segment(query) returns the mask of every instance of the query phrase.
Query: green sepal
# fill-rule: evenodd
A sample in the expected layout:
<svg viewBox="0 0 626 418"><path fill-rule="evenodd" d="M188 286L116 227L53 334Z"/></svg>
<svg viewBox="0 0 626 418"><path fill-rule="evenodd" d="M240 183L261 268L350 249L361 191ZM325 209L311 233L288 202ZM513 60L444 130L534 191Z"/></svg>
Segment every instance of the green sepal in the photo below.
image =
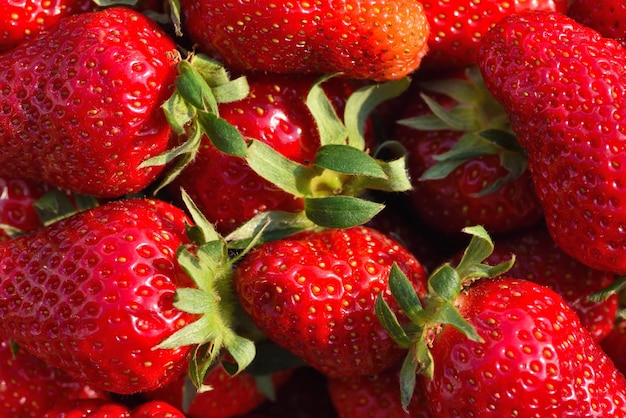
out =
<svg viewBox="0 0 626 418"><path fill-rule="evenodd" d="M202 112L198 112L197 116L199 125L208 138L218 150L226 154L238 157L245 158L247 153L247 145L245 140L239 130L227 121L214 113Z"/></svg>
<svg viewBox="0 0 626 418"><path fill-rule="evenodd" d="M177 90L167 99L162 106L162 109L169 124L174 132L179 135L183 135L186 131L187 126L197 114L197 109L186 101L182 95Z"/></svg>
<svg viewBox="0 0 626 418"><path fill-rule="evenodd" d="M231 80L228 72L222 63L204 54L195 54L195 53L190 56L189 61L195 72L212 88L228 84Z"/></svg>
<svg viewBox="0 0 626 418"><path fill-rule="evenodd" d="M181 189L181 198L191 217L194 223L193 227L188 227L187 230L188 234L192 233L192 241L199 245L214 241L219 241L221 237L220 236L215 229L212 223L208 221L202 212L184 189Z"/></svg>
<svg viewBox="0 0 626 418"><path fill-rule="evenodd" d="M207 341L211 341L218 337L219 332L216 328L212 318L208 315L203 315L195 321L187 325L170 336L157 345L154 349L174 349L185 346L196 345L201 345Z"/></svg>
<svg viewBox="0 0 626 418"><path fill-rule="evenodd" d="M281 211L266 211L258 214L229 234L225 238L230 249L244 249L248 247L254 238L256 245L269 241L272 241L286 237L298 232L315 228L316 226L311 220L306 217L304 211L294 213Z"/></svg>
<svg viewBox="0 0 626 418"><path fill-rule="evenodd" d="M609 285L600 290L593 293L588 297L590 302L603 302L611 296L619 293L626 289L626 276L620 275Z"/></svg>
<svg viewBox="0 0 626 418"><path fill-rule="evenodd" d="M246 76L242 76L237 78L212 87L212 91L218 103L232 103L246 98L250 92L250 88Z"/></svg>
<svg viewBox="0 0 626 418"><path fill-rule="evenodd" d="M348 145L361 150L365 150L365 141L364 134L367 119L371 113L377 106L386 101L399 96L409 87L411 80L408 76L400 79L377 84L368 85L360 88L350 95L346 102L344 114L344 122L348 135Z"/></svg>
<svg viewBox="0 0 626 418"><path fill-rule="evenodd" d="M219 112L216 98L215 98L210 87L206 81L192 65L189 61L181 60L178 65L178 70L179 74L175 81L176 90L187 103L199 110L216 114Z"/></svg>
<svg viewBox="0 0 626 418"><path fill-rule="evenodd" d="M258 140L252 140L248 148L246 159L250 167L258 174L262 177L278 187L296 197L304 197L307 192L306 184L310 182L313 173L306 167L284 156L275 150L270 146Z"/></svg>
<svg viewBox="0 0 626 418"><path fill-rule="evenodd" d="M375 312L379 321L387 331L389 335L399 347L408 348L412 346L413 340L407 333L398 320L397 316L391 309L384 299L382 295L379 294L376 299L375 304Z"/></svg>
<svg viewBox="0 0 626 418"><path fill-rule="evenodd" d="M384 208L384 205L371 201L366 200L351 196L327 196L329 197L311 198L304 198L306 217L317 225L328 228L347 228L363 224L369 221Z"/></svg>
<svg viewBox="0 0 626 418"><path fill-rule="evenodd" d="M394 262L388 280L390 291L394 298L407 316L416 324L422 324L425 322L423 316L423 307L416 292L411 283L406 276Z"/></svg>
<svg viewBox="0 0 626 418"><path fill-rule="evenodd" d="M406 156L407 152L405 147L397 141L386 141L378 147L374 156L377 162L385 174L385 178L372 178L367 181L367 188L373 190L377 190L389 192L403 192L412 190L413 186L409 174ZM383 160L381 156L385 157Z"/></svg>
<svg viewBox="0 0 626 418"><path fill-rule="evenodd" d="M348 132L340 118L338 116L331 102L325 93L321 85L325 81L335 76L335 74L331 74L322 77L315 82L309 91L305 102L317 125L320 137L321 145L340 144L347 144Z"/></svg>
<svg viewBox="0 0 626 418"><path fill-rule="evenodd" d="M179 157L188 155L194 158L200 146L202 137L202 132L196 122L194 121L196 125L191 131L191 133L186 141L182 143L182 144L167 151L145 160L137 167L141 169L154 166L162 166L174 161ZM162 179L159 189L165 185L171 183Z"/></svg>
<svg viewBox="0 0 626 418"><path fill-rule="evenodd" d="M41 222L44 226L48 226L63 219L85 210L97 207L99 203L95 197L89 195L73 194L70 196L59 189L53 188L34 202L33 206Z"/></svg>
<svg viewBox="0 0 626 418"><path fill-rule="evenodd" d="M181 20L181 13L180 0L166 0L169 5L169 9L170 19L172 23L174 30L175 35L182 38L183 34L181 29L182 27Z"/></svg>
<svg viewBox="0 0 626 418"><path fill-rule="evenodd" d="M365 152L347 145L323 145L316 153L313 165L326 169L329 169L343 174L352 175L360 175L375 178L387 178L384 171L374 158Z"/></svg>
<svg viewBox="0 0 626 418"><path fill-rule="evenodd" d="M418 374L429 376L429 370L432 377L432 366L433 362L430 352L425 344L415 344L409 348L405 357L400 370L400 385L401 403L404 410L408 413L408 406L416 389L416 379Z"/></svg>

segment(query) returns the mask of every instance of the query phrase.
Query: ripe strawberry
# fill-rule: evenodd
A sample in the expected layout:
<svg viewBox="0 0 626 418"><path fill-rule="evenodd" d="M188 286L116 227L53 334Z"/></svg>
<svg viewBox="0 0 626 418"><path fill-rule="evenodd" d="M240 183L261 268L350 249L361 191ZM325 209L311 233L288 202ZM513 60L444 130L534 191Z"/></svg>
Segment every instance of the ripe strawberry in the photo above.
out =
<svg viewBox="0 0 626 418"><path fill-rule="evenodd" d="M196 394L186 409L186 417L191 418L227 418L244 414L250 412L267 400L267 395L260 391L255 377L245 371L233 376L229 375L220 364L209 372L202 383L211 389ZM183 378L145 394L148 399L163 401L178 407L182 407L186 389L185 384L187 379ZM280 387L288 378L291 374L291 369L273 374L271 381L275 387Z"/></svg>
<svg viewBox="0 0 626 418"><path fill-rule="evenodd" d="M620 152L625 137L621 121L626 115L626 51L614 40L602 37L596 32L559 13L532 11L505 18L484 37L479 50L479 62L486 86L507 111L520 145L527 151L528 164L550 233L555 241L566 253L592 268L623 274L626 270L624 251L626 217L622 207L623 198L621 167L626 166L626 156Z"/></svg>
<svg viewBox="0 0 626 418"><path fill-rule="evenodd" d="M477 1L461 0L423 0L423 6L431 29L428 43L429 51L423 61L421 68L427 71L439 72L445 69L461 69L476 63L476 53L483 35L506 16L530 9L554 11L564 13L568 4L566 0L539 0L535 1L521 0L508 1L500 0Z"/></svg>
<svg viewBox="0 0 626 418"><path fill-rule="evenodd" d="M435 417L429 411L424 399L423 388L420 384L415 390L411 402L406 410L402 407L399 382L399 367L392 367L376 375L347 377L341 378L328 379L328 388L331 398L340 418L360 418L364 417L375 418L430 418Z"/></svg>
<svg viewBox="0 0 626 418"><path fill-rule="evenodd" d="M300 1L285 3L258 3L241 0L224 2L220 1L204 0L200 1L182 1L183 30L202 51L217 58L233 69L246 72L253 71L296 74L311 73L321 74L341 72L345 77L370 79L378 81L401 78L417 69L425 53L429 29L421 2L398 0L375 0L365 4L357 2L331 2L319 3Z"/></svg>
<svg viewBox="0 0 626 418"><path fill-rule="evenodd" d="M375 318L374 303L378 294L387 294L387 278L394 263L408 275L417 292L425 292L423 267L409 252L396 242L376 230L364 226L345 229L330 229L313 232L307 231L279 240L267 242L248 252L236 267L233 276L234 285L243 309L266 335L278 345L289 350L326 375L335 377L378 373L397 361L405 352L395 345Z"/></svg>
<svg viewBox="0 0 626 418"><path fill-rule="evenodd" d="M0 245L0 269L2 276L0 283L0 331L27 351L95 388L120 393L132 393L157 387L180 376L186 368L191 348L186 346L175 349L153 349L163 340L198 317L173 308L174 295L179 287L190 287L194 284L175 259L178 246L188 242L185 232L185 223L189 221L181 210L162 201L133 199L112 202L67 218L29 235L23 235Z"/></svg>
<svg viewBox="0 0 626 418"><path fill-rule="evenodd" d="M617 368L621 373L626 374L626 320L620 318L615 322L614 326L609 333L600 343L601 347L607 355L614 363Z"/></svg>
<svg viewBox="0 0 626 418"><path fill-rule="evenodd" d="M174 61L176 45L154 22L130 8L115 7L100 11L70 16L45 35L25 42L0 56L0 176L14 176L42 180L59 187L81 193L109 197L116 197L139 191L153 181L160 172L160 167L137 168L143 161L168 149L171 130L160 106L171 94L170 87L176 76Z"/></svg>
<svg viewBox="0 0 626 418"><path fill-rule="evenodd" d="M48 409L63 400L82 398L107 398L104 393L91 389L88 385L72 378L62 371L50 367L38 358L19 348L15 349L8 340L1 340L0 345L0 405L2 409L2 416L9 418L28 417L39 418Z"/></svg>
<svg viewBox="0 0 626 418"><path fill-rule="evenodd" d="M0 223L2 227L0 230L0 241L6 241L15 233L32 231L40 227L42 224L34 206L35 202L51 189L48 184L32 180L27 180L15 178L8 178L0 177Z"/></svg>
<svg viewBox="0 0 626 418"><path fill-rule="evenodd" d="M542 219L542 211L534 191L530 175L525 169L525 157L519 150L507 145L505 141L497 142L484 137L490 132L495 132L502 137L510 137L508 121L503 110L484 87L477 68L473 67L462 72L441 76L419 78L410 93L412 100L408 100L395 131L395 137L407 150L407 165L412 179L413 189L407 193L413 209L422 222L434 229L449 235L457 234L466 226L481 224L492 234L500 234L520 230L537 223Z"/></svg>
<svg viewBox="0 0 626 418"><path fill-rule="evenodd" d="M586 0L570 0L567 15L582 24L593 29L598 32L604 37L617 39L622 45L626 46L626 5L622 2L602 2Z"/></svg>
<svg viewBox="0 0 626 418"><path fill-rule="evenodd" d="M95 9L95 3L90 0L55 0L51 1L43 0L28 0L24 1L8 0L1 0L0 7L4 12L0 15L0 54L18 45L25 40L30 39L54 27L59 21L65 17Z"/></svg>
<svg viewBox="0 0 626 418"><path fill-rule="evenodd" d="M626 417L626 380L583 327L576 314L557 293L530 281L503 278L480 281L459 296L456 301L460 314L474 326L482 342L471 341L455 328L444 326L432 343L434 374L426 383L426 397L434 414L439 417L466 416L470 414L483 417L521 416L528 417L579 417L583 416L614 417Z"/></svg>
<svg viewBox="0 0 626 418"><path fill-rule="evenodd" d="M516 262L506 274L511 277L528 280L550 288L560 294L570 307L574 309L579 317L583 326L588 330L597 341L602 340L613 328L613 324L616 318L618 304L617 295L612 295L602 301L597 302L588 300L590 295L603 289L612 284L615 278L612 274L591 269L564 253L555 243L543 226L540 226L498 239L494 251L486 260L491 264L498 264L510 258L511 254L515 254Z"/></svg>
<svg viewBox="0 0 626 418"><path fill-rule="evenodd" d="M46 418L131 418L130 409L124 405L112 401L97 399L82 399L80 400L75 400L63 403L47 411L42 417Z"/></svg>
<svg viewBox="0 0 626 418"><path fill-rule="evenodd" d="M210 222L214 223L221 234L228 234L255 215L268 210L299 211L303 209L303 200L280 189L254 172L245 159L223 153L205 136L194 160L182 171L169 188L174 195L181 187L188 193ZM320 145L320 137L314 120L305 103L307 95L317 78L312 76L251 75L247 77L251 92L245 99L219 105L220 116L238 129L244 137L257 139L269 145L286 157L303 164L312 161ZM338 112L342 111L349 93L355 89L350 83L342 80L329 80L325 85L325 90Z"/></svg>
<svg viewBox="0 0 626 418"><path fill-rule="evenodd" d="M131 414L131 418L185 418L188 416L177 408L165 402L159 401L148 401L134 408Z"/></svg>
<svg viewBox="0 0 626 418"><path fill-rule="evenodd" d="M428 282L429 293L420 299L411 289L410 282L400 275L390 278L391 291L407 315L412 318L413 326L404 328L395 325L382 297L377 303L379 317L402 346L408 347L410 354L403 365L402 382L403 404L407 404L415 384L415 372L423 373L425 386L425 397L431 412L438 417L478 416L483 417L521 416L536 417L626 416L626 380L583 326L575 312L557 292L528 280L510 278L507 271L514 259L495 266L481 263L493 252L493 244L483 228L474 227L464 230L473 235L464 257L455 267L448 263L443 265L430 276Z"/></svg>

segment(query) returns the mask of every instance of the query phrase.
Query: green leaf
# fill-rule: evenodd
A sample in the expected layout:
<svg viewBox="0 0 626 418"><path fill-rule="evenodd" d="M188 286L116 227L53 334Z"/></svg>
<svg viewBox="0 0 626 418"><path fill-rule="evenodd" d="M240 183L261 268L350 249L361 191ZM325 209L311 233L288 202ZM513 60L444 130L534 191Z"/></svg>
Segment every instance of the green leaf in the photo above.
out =
<svg viewBox="0 0 626 418"><path fill-rule="evenodd" d="M420 86L427 91L440 94L452 98L455 102L465 104L471 104L476 102L478 91L477 87L473 81L467 80L460 78L448 78L446 79L436 79L430 80L420 83Z"/></svg>
<svg viewBox="0 0 626 418"><path fill-rule="evenodd" d="M462 290L462 282L456 270L446 263L441 266L433 272L428 281L428 287L430 292L435 294L444 300L451 302L455 300Z"/></svg>
<svg viewBox="0 0 626 418"><path fill-rule="evenodd" d="M446 109L436 101L424 94L419 94L432 112L449 126L449 129L464 132L470 132L478 130L478 125L475 110L471 108L457 106L450 110Z"/></svg>
<svg viewBox="0 0 626 418"><path fill-rule="evenodd" d="M388 280L390 290L394 298L407 316L416 324L423 326L425 325L422 314L423 314L423 307L413 286L404 273L399 268L396 263L393 263Z"/></svg>
<svg viewBox="0 0 626 418"><path fill-rule="evenodd" d="M255 344L247 338L243 337L228 329L224 334L224 339L223 343L225 348L238 366L237 372L244 370L249 366L255 357L256 353Z"/></svg>
<svg viewBox="0 0 626 418"><path fill-rule="evenodd" d="M417 116L395 121L399 124L413 129L425 131L451 130L451 127L447 123L437 116L433 114L428 114L426 115Z"/></svg>
<svg viewBox="0 0 626 418"><path fill-rule="evenodd" d="M328 196L330 197L312 198L305 198L305 212L307 217L317 225L329 228L347 228L363 224L367 222L383 209L384 205L350 196Z"/></svg>
<svg viewBox="0 0 626 418"><path fill-rule="evenodd" d="M396 141L386 141L377 148L375 155L378 164L385 174L385 178L372 178L368 179L365 185L367 189L391 192L403 192L411 190L413 188L407 167L406 148Z"/></svg>
<svg viewBox="0 0 626 418"><path fill-rule="evenodd" d="M413 342L400 324L395 314L391 309L380 293L375 300L375 313L379 321L397 345L404 348L410 347Z"/></svg>
<svg viewBox="0 0 626 418"><path fill-rule="evenodd" d="M201 240L196 243L198 244L202 244L214 241L218 241L222 239L216 231L212 223L208 221L204 214L198 207L185 190L181 188L181 197L195 225L199 229L202 234Z"/></svg>
<svg viewBox="0 0 626 418"><path fill-rule="evenodd" d="M410 347L408 352L404 359L400 372L400 383L401 403L405 411L408 412L408 407L414 394L416 385L416 377L420 369L420 364L418 360L419 355L417 352L418 348L425 345L418 343Z"/></svg>
<svg viewBox="0 0 626 418"><path fill-rule="evenodd" d="M216 114L219 112L217 102L210 87L202 77L193 67L188 61L183 60L179 62L178 67L179 74L175 81L176 89L185 101L199 110Z"/></svg>
<svg viewBox="0 0 626 418"><path fill-rule="evenodd" d="M258 214L225 237L230 249L245 249L254 238L256 245L269 241L272 241L286 237L295 233L313 228L316 225L308 219L303 211L295 213L280 211L266 211Z"/></svg>
<svg viewBox="0 0 626 418"><path fill-rule="evenodd" d="M212 89L214 95L218 103L229 103L238 101L246 98L249 94L250 89L246 76L242 76L235 79L214 87Z"/></svg>
<svg viewBox="0 0 626 418"><path fill-rule="evenodd" d="M200 77L212 88L218 87L227 84L231 81L228 72L222 63L204 54L192 54L189 59L191 65Z"/></svg>
<svg viewBox="0 0 626 418"><path fill-rule="evenodd" d="M603 302L611 296L619 293L626 288L626 276L621 275L617 277L614 282L600 290L595 292L589 296L589 301L598 303L599 302Z"/></svg>
<svg viewBox="0 0 626 418"><path fill-rule="evenodd" d="M259 175L273 184L296 197L304 197L305 193L301 188L305 190L306 186L310 181L312 174L306 167L296 162L289 159L278 152L268 145L258 140L252 140L248 148L248 153L246 159L250 167Z"/></svg>
<svg viewBox="0 0 626 418"><path fill-rule="evenodd" d="M346 144L347 135L347 131L343 123L336 113L333 106L322 87L322 83L335 75L331 74L320 78L312 87L309 92L306 99L306 104L316 122L320 136L321 145L338 144Z"/></svg>
<svg viewBox="0 0 626 418"><path fill-rule="evenodd" d="M376 107L382 103L398 96L404 92L409 86L411 82L410 78L405 77L401 79L390 81L380 84L374 84L362 87L350 95L346 103L344 114L344 121L348 136L348 145L361 150L365 150L365 141L364 134L367 118Z"/></svg>
<svg viewBox="0 0 626 418"><path fill-rule="evenodd" d="M202 344L205 342L213 340L220 331L215 325L215 321L208 315L203 315L198 319L182 328L167 338L155 347L155 349L175 349L181 347L192 345Z"/></svg>
<svg viewBox="0 0 626 418"><path fill-rule="evenodd" d="M166 102L162 105L162 109L170 126L176 134L181 135L186 132L186 126L192 121L196 114L197 110L195 107L188 103L178 91L175 91Z"/></svg>
<svg viewBox="0 0 626 418"><path fill-rule="evenodd" d="M142 162L137 168L145 168L155 166L163 166L173 161L180 156L189 155L191 159L196 155L201 143L202 133L197 124L192 130L187 140L180 145L148 159ZM162 187L170 182L162 182L161 188Z"/></svg>
<svg viewBox="0 0 626 418"><path fill-rule="evenodd" d="M216 306L218 301L208 293L202 290L193 288L179 288L176 292L176 299L173 306L182 311L194 314L203 314L216 312Z"/></svg>
<svg viewBox="0 0 626 418"><path fill-rule="evenodd" d="M217 149L226 154L237 157L245 158L247 153L247 147L245 139L237 128L224 119L217 116L217 114L205 112L198 112L198 122L202 130Z"/></svg>
<svg viewBox="0 0 626 418"><path fill-rule="evenodd" d="M452 302L447 302L442 305L435 316L434 321L443 324L447 324L452 326L464 334L465 336L473 341L479 342L483 341L475 329L458 311Z"/></svg>
<svg viewBox="0 0 626 418"><path fill-rule="evenodd" d="M313 163L314 165L341 173L351 175L360 175L377 178L385 178L385 173L375 159L365 152L347 145L343 145L332 144L320 147L317 152Z"/></svg>
<svg viewBox="0 0 626 418"><path fill-rule="evenodd" d="M494 245L490 237L484 227L477 225L478 226L467 227L463 229L463 232L471 235L471 240L464 252L462 258L456 268L459 276L463 279L467 276L466 270L475 264L480 264L491 255L494 249Z"/></svg>
<svg viewBox="0 0 626 418"><path fill-rule="evenodd" d="M183 35L181 28L182 27L181 22L181 15L180 0L166 0L170 6L169 8L170 12L170 17L173 24L174 30L176 36L182 37Z"/></svg>
<svg viewBox="0 0 626 418"><path fill-rule="evenodd" d="M37 213L40 220L44 226L48 226L61 220L77 213L78 211L69 196L64 192L58 189L51 189L37 200L33 205L33 206Z"/></svg>

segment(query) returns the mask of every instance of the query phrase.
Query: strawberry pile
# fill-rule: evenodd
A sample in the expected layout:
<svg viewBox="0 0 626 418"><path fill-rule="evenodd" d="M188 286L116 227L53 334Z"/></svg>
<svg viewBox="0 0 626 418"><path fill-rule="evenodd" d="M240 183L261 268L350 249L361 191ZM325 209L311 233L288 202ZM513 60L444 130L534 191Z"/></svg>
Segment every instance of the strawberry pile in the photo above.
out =
<svg viewBox="0 0 626 418"><path fill-rule="evenodd" d="M93 0L0 0L4 13L0 18L0 417L356 418L378 417L626 417L626 219L623 169L626 165L626 7L587 0L487 1L328 1L200 0L128 2Z"/></svg>

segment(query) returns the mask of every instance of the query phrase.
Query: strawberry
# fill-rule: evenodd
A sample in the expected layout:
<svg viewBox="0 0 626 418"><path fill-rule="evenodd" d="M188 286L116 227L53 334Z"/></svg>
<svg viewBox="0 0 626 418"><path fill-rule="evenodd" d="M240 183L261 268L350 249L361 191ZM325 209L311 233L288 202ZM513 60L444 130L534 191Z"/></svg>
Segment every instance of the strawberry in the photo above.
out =
<svg viewBox="0 0 626 418"><path fill-rule="evenodd" d="M390 278L391 291L412 321L413 326L404 328L398 326L382 298L377 301L379 317L399 343L408 347L410 353L403 364L401 390L403 394L403 404L407 405L416 382L415 372L421 373L425 386L425 398L431 412L438 417L478 416L483 417L522 416L526 417L605 416L626 417L626 380L581 323L576 313L557 292L531 281L509 277L507 270L515 259L493 266L481 262L493 252L493 244L483 227L465 228L473 237L464 256L455 267L446 262L428 278L429 293L419 299L407 279L400 274Z"/></svg>
<svg viewBox="0 0 626 418"><path fill-rule="evenodd" d="M491 234L501 234L523 229L542 220L542 212L534 190L530 175L526 170L526 158L518 147L509 145L511 135L506 114L483 85L478 68L472 67L463 72L418 78L410 91L411 98L402 112L394 136L407 149L407 166L411 175L413 188L408 194L411 205L417 216L428 226L447 235L458 234L463 227L479 224L484 226ZM505 140L496 141L491 137L497 135Z"/></svg>
<svg viewBox="0 0 626 418"><path fill-rule="evenodd" d="M72 378L62 371L49 366L36 357L13 345L7 340L1 340L0 345L0 395L0 403L4 417L29 417L38 418L47 410L62 400L85 398L107 398L104 393L91 389L88 385Z"/></svg>
<svg viewBox="0 0 626 418"><path fill-rule="evenodd" d="M170 86L176 77L175 60L175 44L154 22L129 8L116 7L100 11L70 16L44 35L24 42L17 47L0 55L0 105L3 111L0 117L0 176L17 176L45 181L58 187L81 193L107 197L116 197L139 191L153 181L160 172L159 167L137 168L143 161L166 150L169 144L171 130L160 106L171 95Z"/></svg>
<svg viewBox="0 0 626 418"><path fill-rule="evenodd" d="M208 372L203 382L205 386L212 389L195 394L191 402L185 408L187 418L227 418L244 414L250 412L267 400L266 394L259 390L255 376L245 372L232 376L219 364L215 368ZM186 379L183 378L145 394L148 399L163 401L175 406L181 407L185 404L186 396L185 389ZM274 373L270 378L270 384L279 387L291 376L291 370Z"/></svg>
<svg viewBox="0 0 626 418"><path fill-rule="evenodd" d="M613 361L615 365L621 373L626 374L626 320L620 318L615 322L613 327L607 336L600 341L600 345L609 358Z"/></svg>
<svg viewBox="0 0 626 418"><path fill-rule="evenodd" d="M96 399L83 399L66 402L52 408L42 415L43 418L131 418L131 412L129 408L124 405L111 401Z"/></svg>
<svg viewBox="0 0 626 418"><path fill-rule="evenodd" d="M0 241L6 241L13 235L17 233L32 231L42 226L41 221L33 204L46 193L50 190L50 185L33 180L28 180L16 178L0 178L0 223L2 227L0 230Z"/></svg>
<svg viewBox="0 0 626 418"><path fill-rule="evenodd" d="M0 16L0 54L18 45L23 41L34 38L42 32L52 29L59 21L65 17L95 9L95 3L90 0L55 0L51 2L44 0L28 0L24 1L4 0L0 2L3 12Z"/></svg>
<svg viewBox="0 0 626 418"><path fill-rule="evenodd" d="M422 386L415 389L411 401L406 410L402 407L399 382L399 367L393 366L376 375L347 377L341 378L332 378L328 380L328 389L339 418L359 418L363 417L378 418L430 418L434 417L428 410L424 398Z"/></svg>
<svg viewBox="0 0 626 418"><path fill-rule="evenodd" d="M626 220L621 204L624 198L620 168L626 164L624 154L620 152L625 137L620 120L626 107L626 51L614 40L606 38L560 13L530 11L505 18L485 35L479 49L479 63L486 87L505 108L520 145L525 149L536 193L542 205L548 229L555 242L569 255L592 268L623 274L626 270L626 260L623 256L626 235L623 226Z"/></svg>
<svg viewBox="0 0 626 418"><path fill-rule="evenodd" d="M304 207L303 200L277 187L254 172L245 159L222 152L205 136L195 158L176 178L169 189L175 195L181 187L185 190L220 233L227 234L258 214L270 210L281 210L291 212L301 211ZM220 117L236 127L245 138L253 138L272 146L275 150L291 160L305 164L313 161L315 154L321 145L316 123L305 102L307 95L318 78L313 76L250 75L246 78L251 90L246 98L230 103L222 103L219 109ZM341 113L348 95L356 88L347 81L335 79L324 83L324 89L337 111Z"/></svg>
<svg viewBox="0 0 626 418"><path fill-rule="evenodd" d="M323 74L340 72L347 78L361 78L382 81L402 78L416 69L425 53L429 29L421 2L398 0L371 1L366 4L355 2L333 2L319 3L300 1L285 3L259 3L240 0L227 2L204 0L200 1L182 1L183 30L202 51L215 57L234 70L248 72L252 71L297 74L310 73Z"/></svg>
<svg viewBox="0 0 626 418"><path fill-rule="evenodd" d="M148 401L134 408L131 412L131 418L186 418L187 416L179 409L165 402L159 401Z"/></svg>
<svg viewBox="0 0 626 418"><path fill-rule="evenodd" d="M570 0L567 15L583 25L591 28L598 32L604 37L617 39L622 45L626 46L626 5L622 2L601 2L586 0Z"/></svg>
<svg viewBox="0 0 626 418"><path fill-rule="evenodd" d="M430 72L439 72L446 69L461 69L476 63L476 53L483 35L503 18L509 15L518 13L528 9L553 11L565 13L568 2L564 0L539 0L535 1L521 0L508 1L502 0L493 0L477 2L466 0L423 0L423 6L431 29L428 44L429 52L423 60L421 68Z"/></svg>
<svg viewBox="0 0 626 418"><path fill-rule="evenodd" d="M290 351L324 374L335 377L378 373L397 361L405 352L395 345L375 318L374 305L377 295L387 293L387 277L394 263L409 276L417 292L425 292L423 266L401 245L376 230L364 227L353 227L345 229L329 229L318 231L305 231L289 237L264 243L247 253L237 265L233 274L234 287L243 309L263 332L278 345Z"/></svg>
<svg viewBox="0 0 626 418"><path fill-rule="evenodd" d="M594 270L580 263L563 252L555 243L543 226L539 226L498 239L494 251L486 260L491 264L498 264L509 258L511 254L515 254L516 262L507 273L508 276L532 281L550 288L560 294L570 307L575 310L582 324L592 335L598 341L602 340L613 328L613 324L616 318L618 304L617 295L613 295L601 301L590 301L589 296L611 285L615 280L614 275L606 272Z"/></svg>

